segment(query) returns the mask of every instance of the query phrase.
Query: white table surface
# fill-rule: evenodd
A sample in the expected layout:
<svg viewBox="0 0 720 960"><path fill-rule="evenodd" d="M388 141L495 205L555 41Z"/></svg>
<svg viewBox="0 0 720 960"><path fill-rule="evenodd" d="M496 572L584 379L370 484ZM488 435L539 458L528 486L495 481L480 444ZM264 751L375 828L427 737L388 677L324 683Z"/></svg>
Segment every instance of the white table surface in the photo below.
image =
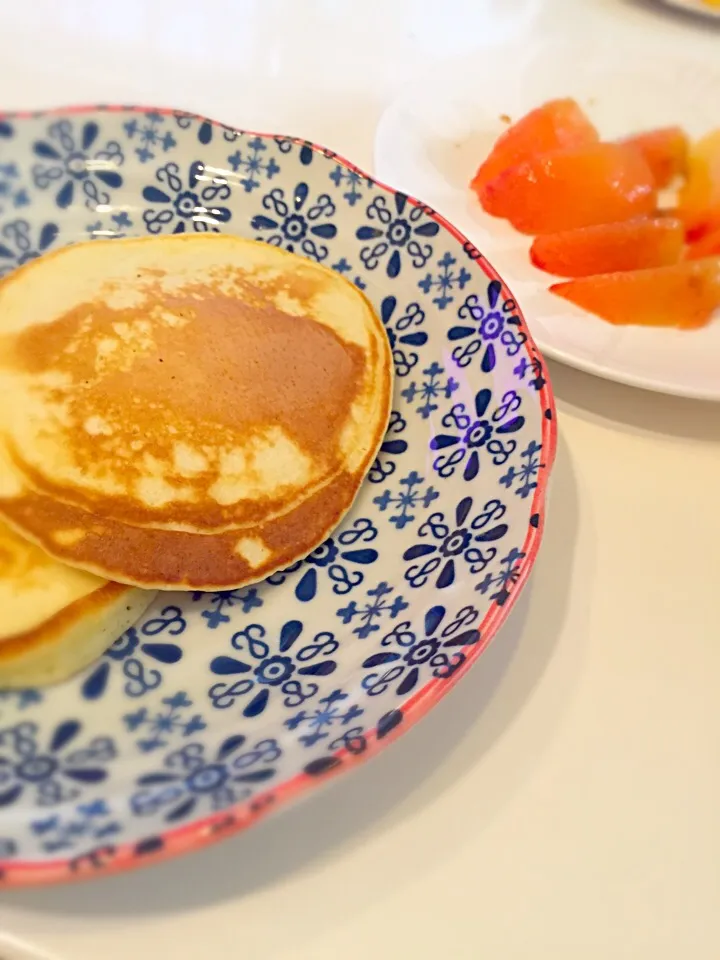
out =
<svg viewBox="0 0 720 960"><path fill-rule="evenodd" d="M245 835L192 857L88 885L4 893L0 900L0 956L9 960L19 942L61 960L228 957L246 960L400 960L441 956L457 960L646 960L718 960L720 943L720 406L647 394L550 365L562 420L551 511L536 573L510 621L474 670L427 719L372 763ZM406 80L444 58L538 28L624 32L638 40L663 33L700 56L720 54L720 34L680 16L656 13L650 0L217 0L202 15L200 0L0 0L0 80L6 109L101 101L139 102L197 110L232 124L312 138L371 168L374 127L385 105Z"/></svg>

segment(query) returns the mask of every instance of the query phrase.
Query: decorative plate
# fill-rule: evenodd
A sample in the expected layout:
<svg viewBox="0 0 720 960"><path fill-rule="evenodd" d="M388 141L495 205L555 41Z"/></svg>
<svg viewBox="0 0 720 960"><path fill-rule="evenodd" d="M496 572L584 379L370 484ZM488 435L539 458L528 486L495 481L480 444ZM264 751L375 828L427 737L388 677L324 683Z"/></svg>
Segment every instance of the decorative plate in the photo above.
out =
<svg viewBox="0 0 720 960"><path fill-rule="evenodd" d="M589 41L587 37L560 40L539 34L533 42L499 47L450 62L408 85L380 120L376 142L377 175L430 202L467 235L511 283L527 315L533 337L546 355L607 379L664 392L707 399L720 399L716 357L720 354L720 318L695 331L612 326L547 291L554 278L531 265L528 254L531 238L521 236L507 223L485 214L467 183L504 128L503 115L515 119L550 98L574 96L608 140L641 130L680 123L693 138L720 126L713 93L720 87L720 67L679 54L676 44L657 42L632 45L617 40L607 43ZM582 71L577 68L578 43L582 50Z"/></svg>
<svg viewBox="0 0 720 960"><path fill-rule="evenodd" d="M146 615L83 674L56 688L0 693L0 851L4 884L46 883L125 869L201 847L252 824L264 815L377 752L428 711L477 658L502 623L533 566L542 533L546 486L557 443L554 405L544 366L512 294L481 254L433 210L378 183L330 151L303 141L244 132L184 113L122 107L7 116L0 123L0 269L3 273L63 243L150 233L225 230L268 242L329 265L365 290L381 315L393 348L396 376L394 407L386 439L353 510L336 532L307 559L251 588L228 592L162 594Z"/></svg>

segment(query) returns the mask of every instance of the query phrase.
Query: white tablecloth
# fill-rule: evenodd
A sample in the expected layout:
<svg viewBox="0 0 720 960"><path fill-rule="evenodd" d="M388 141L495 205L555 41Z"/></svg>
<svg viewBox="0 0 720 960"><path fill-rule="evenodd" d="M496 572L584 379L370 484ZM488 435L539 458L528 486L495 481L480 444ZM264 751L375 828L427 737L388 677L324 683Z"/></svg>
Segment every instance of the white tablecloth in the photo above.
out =
<svg viewBox="0 0 720 960"><path fill-rule="evenodd" d="M62 960L124 960L134 957L348 960L447 957L457 960L610 960L718 960L720 943L720 407L644 393L551 365L560 414L560 444L545 540L533 580L509 623L475 669L433 714L372 763L244 836L184 860L82 886L5 893L0 904L0 933ZM629 33L639 42L663 31L686 49L720 56L720 33L657 11L648 0L218 0L201 12L200 0L13 0L0 1L0 101L6 109L101 101L171 105L201 112L231 124L298 135L325 143L369 169L376 120L401 84L444 58L543 27Z"/></svg>

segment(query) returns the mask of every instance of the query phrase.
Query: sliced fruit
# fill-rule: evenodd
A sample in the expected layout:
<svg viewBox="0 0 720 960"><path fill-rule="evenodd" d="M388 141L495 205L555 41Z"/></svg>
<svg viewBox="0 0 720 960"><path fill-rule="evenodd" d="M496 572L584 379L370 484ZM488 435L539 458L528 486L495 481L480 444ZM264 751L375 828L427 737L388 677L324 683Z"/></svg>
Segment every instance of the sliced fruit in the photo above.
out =
<svg viewBox="0 0 720 960"><path fill-rule="evenodd" d="M470 185L477 191L487 182L509 167L546 152L597 142L599 138L597 131L574 99L568 98L549 101L524 116L500 136L486 160L479 167Z"/></svg>
<svg viewBox="0 0 720 960"><path fill-rule="evenodd" d="M656 194L652 172L638 150L623 144L599 143L591 145L553 152L524 162L503 172L480 189L479 195L483 208L492 215L507 218L520 233L544 234L597 224L617 222L652 213L656 205Z"/></svg>
<svg viewBox="0 0 720 960"><path fill-rule="evenodd" d="M640 218L616 223L595 225L536 237L531 247L529 256L534 265L547 272L566 277L583 277L601 273L635 270L673 264L681 259L684 243L684 229L681 220L666 217Z"/></svg>
<svg viewBox="0 0 720 960"><path fill-rule="evenodd" d="M720 130L715 130L704 137L692 146L689 156L687 180L680 190L678 198L678 214L684 221L688 238L691 242L720 226Z"/></svg>
<svg viewBox="0 0 720 960"><path fill-rule="evenodd" d="M621 142L633 146L641 152L653 173L656 187L660 189L667 187L676 177L685 175L687 169L689 146L689 140L686 133L678 125L649 131L625 139Z"/></svg>
<svg viewBox="0 0 720 960"><path fill-rule="evenodd" d="M720 226L696 241L687 248L686 255L686 259L694 260L712 256L720 255Z"/></svg>
<svg viewBox="0 0 720 960"><path fill-rule="evenodd" d="M550 287L551 292L604 319L612 324L688 328L700 327L708 323L713 313L720 305L720 258L710 258L653 269L600 275L558 283Z"/></svg>

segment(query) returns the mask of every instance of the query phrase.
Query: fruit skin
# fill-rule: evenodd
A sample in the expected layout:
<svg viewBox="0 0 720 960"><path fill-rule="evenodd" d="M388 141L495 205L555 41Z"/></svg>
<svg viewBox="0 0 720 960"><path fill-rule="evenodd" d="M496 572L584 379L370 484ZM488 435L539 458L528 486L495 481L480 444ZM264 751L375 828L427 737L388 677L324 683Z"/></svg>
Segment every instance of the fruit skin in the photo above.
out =
<svg viewBox="0 0 720 960"><path fill-rule="evenodd" d="M704 260L688 261L666 267L644 270L600 275L558 283L551 286L550 291L613 324L670 327L689 329L701 327L707 324L720 304L720 258L709 258Z"/></svg>
<svg viewBox="0 0 720 960"><path fill-rule="evenodd" d="M499 138L487 158L480 165L470 185L476 192L505 169L543 153L597 142L599 138L597 131L576 102L570 98L551 100L531 111L504 132Z"/></svg>
<svg viewBox="0 0 720 960"><path fill-rule="evenodd" d="M705 235L693 243L688 247L685 255L687 260L694 260L717 255L720 255L720 226Z"/></svg>
<svg viewBox="0 0 720 960"><path fill-rule="evenodd" d="M482 206L491 215L507 218L518 231L528 234L544 234L602 223L617 222L652 213L656 206L656 194L652 172L639 151L624 144L599 143L550 153L524 162L503 172L482 187L479 193Z"/></svg>
<svg viewBox="0 0 720 960"><path fill-rule="evenodd" d="M689 148L689 140L687 134L677 125L653 130L626 138L620 142L634 147L641 152L652 171L657 189L663 189L678 177L685 175L687 171Z"/></svg>
<svg viewBox="0 0 720 960"><path fill-rule="evenodd" d="M687 179L679 191L677 213L685 223L687 238L691 243L720 226L720 130L714 130L693 145L689 153Z"/></svg>
<svg viewBox="0 0 720 960"><path fill-rule="evenodd" d="M559 276L576 277L670 265L681 260L684 242L684 227L679 219L668 217L634 219L616 223L595 225L536 237L530 249L530 258L534 265L545 271Z"/></svg>

